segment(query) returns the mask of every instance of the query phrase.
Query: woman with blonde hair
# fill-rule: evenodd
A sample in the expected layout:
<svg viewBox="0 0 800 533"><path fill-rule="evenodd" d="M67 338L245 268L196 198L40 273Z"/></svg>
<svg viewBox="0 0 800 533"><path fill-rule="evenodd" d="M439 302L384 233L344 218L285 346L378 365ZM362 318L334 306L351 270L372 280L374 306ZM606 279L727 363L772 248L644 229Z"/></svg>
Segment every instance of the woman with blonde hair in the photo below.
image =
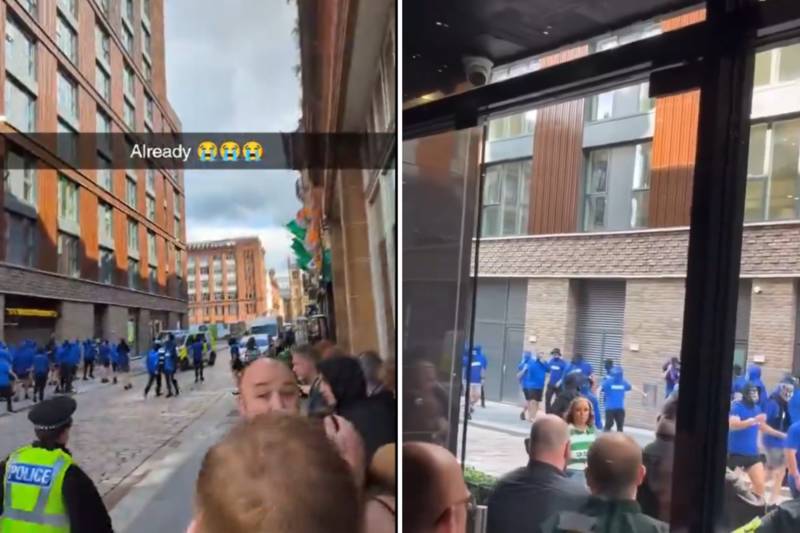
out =
<svg viewBox="0 0 800 533"><path fill-rule="evenodd" d="M594 423L595 419L592 404L586 397L581 396L572 400L565 419L569 427L570 439L570 458L566 468L569 475L577 474L582 476L587 464L588 451L592 444L596 440L597 434Z"/></svg>

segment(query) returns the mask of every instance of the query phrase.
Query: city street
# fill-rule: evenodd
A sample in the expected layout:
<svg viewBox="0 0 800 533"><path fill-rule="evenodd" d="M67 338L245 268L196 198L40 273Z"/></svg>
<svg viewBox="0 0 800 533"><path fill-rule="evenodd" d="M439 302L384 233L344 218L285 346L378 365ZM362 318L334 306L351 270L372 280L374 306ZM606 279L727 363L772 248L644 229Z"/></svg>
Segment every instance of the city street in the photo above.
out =
<svg viewBox="0 0 800 533"><path fill-rule="evenodd" d="M181 531L190 522L192 497L197 470L205 452L236 420L234 389L228 364L228 354L225 348L219 351L218 364L205 370L205 383L195 384L192 370L177 375L182 393L176 398L155 397L153 390L145 401L143 394L147 374L136 375L133 379L134 388L126 392L118 385L79 381L75 398L78 404L68 446L76 461L95 483L112 515L115 531ZM33 430L27 418L27 410L0 417L0 454L4 457L16 448L33 440Z"/></svg>

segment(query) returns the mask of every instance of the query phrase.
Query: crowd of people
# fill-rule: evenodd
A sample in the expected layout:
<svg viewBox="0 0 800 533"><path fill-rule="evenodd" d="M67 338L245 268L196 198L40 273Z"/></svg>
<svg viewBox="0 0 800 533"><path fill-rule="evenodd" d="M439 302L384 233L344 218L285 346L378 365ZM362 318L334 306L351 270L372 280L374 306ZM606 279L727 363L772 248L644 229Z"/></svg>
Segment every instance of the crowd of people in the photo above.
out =
<svg viewBox="0 0 800 533"><path fill-rule="evenodd" d="M106 339L65 340L59 344L52 335L48 344L41 344L29 339L25 340L14 346L9 346L0 341L0 398L5 400L8 413L14 411L13 404L21 399L32 399L34 403L43 401L46 388L51 385L56 393L74 393L74 381L80 379L79 371L82 367L82 380L95 380L95 370L97 369L101 382L117 384L118 378L122 380L124 390L132 387L129 378L131 349L123 338L114 344Z"/></svg>

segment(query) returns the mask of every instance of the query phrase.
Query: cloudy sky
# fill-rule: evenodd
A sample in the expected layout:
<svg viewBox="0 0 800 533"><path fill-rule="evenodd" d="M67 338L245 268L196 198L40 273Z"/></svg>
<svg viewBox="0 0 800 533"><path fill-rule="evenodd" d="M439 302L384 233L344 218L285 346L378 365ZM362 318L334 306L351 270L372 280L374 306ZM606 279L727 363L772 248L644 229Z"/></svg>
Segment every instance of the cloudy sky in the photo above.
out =
<svg viewBox="0 0 800 533"><path fill-rule="evenodd" d="M300 115L300 87L294 69L299 62L299 52L292 32L296 17L296 6L286 0L225 0L223 10L218 0L173 1L165 1L167 83L169 100L180 118L184 132L262 132L295 131ZM185 175L188 240L220 239L254 234L259 236L265 249L267 267L276 269L279 275L287 270L290 238L283 225L293 218L300 205L294 194L294 184L297 174L292 171L248 171L186 170Z"/></svg>

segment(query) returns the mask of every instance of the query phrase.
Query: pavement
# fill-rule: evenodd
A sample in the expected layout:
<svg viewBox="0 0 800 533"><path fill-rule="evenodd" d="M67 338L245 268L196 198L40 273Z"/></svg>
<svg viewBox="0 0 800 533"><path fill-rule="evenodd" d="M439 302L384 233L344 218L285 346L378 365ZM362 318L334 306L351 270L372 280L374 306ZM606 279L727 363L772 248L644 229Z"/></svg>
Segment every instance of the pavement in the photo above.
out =
<svg viewBox="0 0 800 533"><path fill-rule="evenodd" d="M132 390L124 391L122 385L102 384L98 380L76 383L78 408L74 416L68 447L77 463L95 483L111 514L116 531L184 531L191 518L191 505L197 468L206 450L236 421L235 410L234 384L227 362L227 347L219 347L217 365L205 368L205 382L195 384L193 371L179 372L177 377L182 393L174 398L156 397L153 390L147 400L142 396L147 377L145 373L132 373ZM0 458L4 458L15 449L32 441L35 437L25 411L33 402L20 402L14 406L23 412L0 416ZM52 387L48 387L47 396L52 396Z"/></svg>
<svg viewBox="0 0 800 533"><path fill-rule="evenodd" d="M518 418L522 408L516 405L487 401L485 409L477 405L467 428L466 455L466 464L493 476L499 476L527 463L527 456L524 446L524 438L529 436L531 423ZM624 432L632 437L642 447L653 441L655 437L653 431L634 427L626 427ZM459 426L459 459L461 456L461 446L464 424ZM459 419L463 421L463 412Z"/></svg>

